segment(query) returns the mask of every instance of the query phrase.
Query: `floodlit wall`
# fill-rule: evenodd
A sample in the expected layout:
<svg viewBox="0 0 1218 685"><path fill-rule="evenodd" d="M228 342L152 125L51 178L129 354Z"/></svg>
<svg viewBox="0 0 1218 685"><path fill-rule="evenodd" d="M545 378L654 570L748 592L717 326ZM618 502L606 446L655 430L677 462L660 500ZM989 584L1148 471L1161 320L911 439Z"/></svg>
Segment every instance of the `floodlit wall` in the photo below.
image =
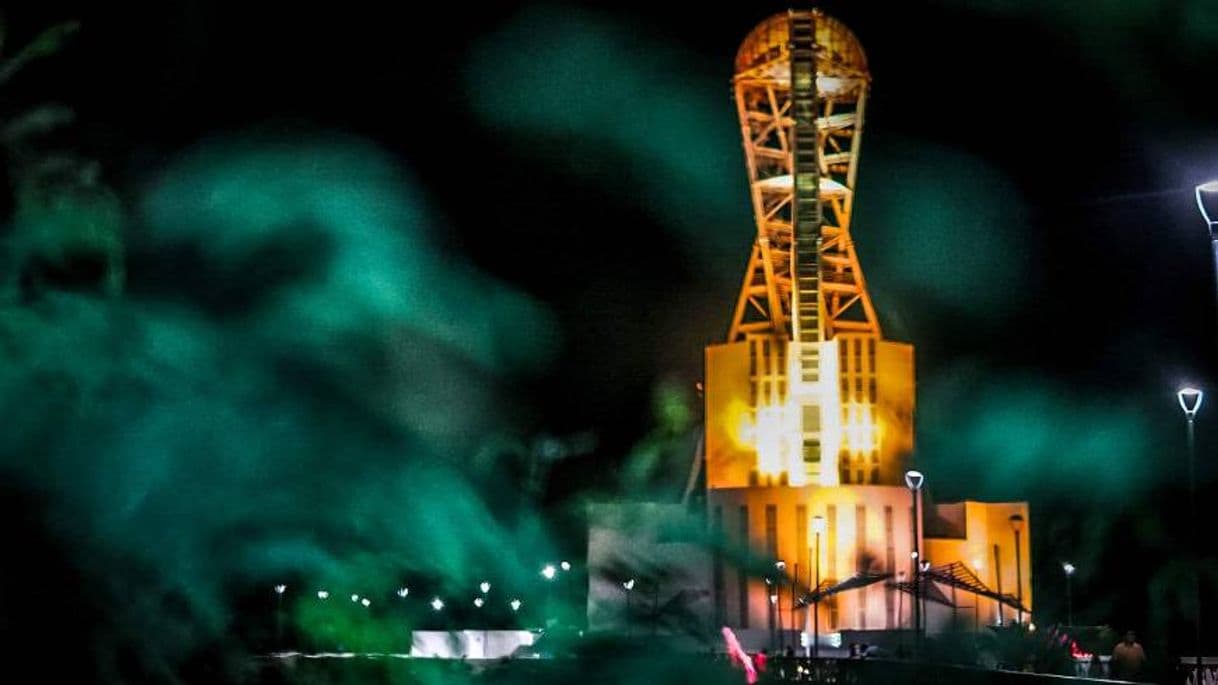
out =
<svg viewBox="0 0 1218 685"><path fill-rule="evenodd" d="M935 565L957 561L966 564L989 589L1018 597L1021 589L1017 582L1022 581L1022 604L1029 609L1033 608L1030 537L1031 531L1028 506L1026 502L996 503L966 501L962 503L942 506L963 509L962 526L965 537L927 538L925 558ZM972 608L974 600L971 594L960 592L958 603L970 607L958 610L965 621L975 620L983 625L993 625L1000 621L1007 623L1018 620L1018 613L1009 607L1003 607L995 600L981 599L977 604L975 615ZM1023 517L1018 572L1016 567L1015 536L1010 519L1014 514ZM1025 623L1031 621L1031 615L1024 616Z"/></svg>
<svg viewBox="0 0 1218 685"><path fill-rule="evenodd" d="M823 517L826 529L820 540L820 580L841 581L861 570L869 572L906 572L910 569L912 501L907 488L888 486L797 487L716 489L708 493L709 517L712 533L722 530L723 549L716 558L715 608L715 615L725 625L747 629L796 628L811 630L812 610L791 609L791 581L796 581L803 590L815 584L816 564L814 517ZM842 593L820 605L820 633L825 634L843 629L879 629L893 627L909 621L909 603L896 591L881 583L866 588ZM764 579L779 580L774 563L780 559L787 565L780 592ZM780 595L778 604L770 601L770 595ZM752 574L741 572L742 567L754 570Z"/></svg>

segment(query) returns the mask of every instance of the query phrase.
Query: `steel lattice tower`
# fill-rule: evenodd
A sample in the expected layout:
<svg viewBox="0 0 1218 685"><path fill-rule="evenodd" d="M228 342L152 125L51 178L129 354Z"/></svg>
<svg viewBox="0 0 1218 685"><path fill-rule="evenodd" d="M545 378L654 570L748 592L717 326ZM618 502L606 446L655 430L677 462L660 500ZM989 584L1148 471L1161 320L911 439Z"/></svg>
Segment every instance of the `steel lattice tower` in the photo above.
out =
<svg viewBox="0 0 1218 685"><path fill-rule="evenodd" d="M840 22L816 10L792 11L767 18L748 35L737 53L733 85L757 233L725 344L707 348L708 482L713 486L858 483L877 484L896 482L912 446L913 376L912 347L883 340L850 232L864 114L870 81L866 58L856 37Z"/></svg>
<svg viewBox="0 0 1218 685"><path fill-rule="evenodd" d="M864 54L853 34L841 23L814 10L774 16L756 28L743 43L737 55L734 92L742 134L757 235L731 325L728 341L742 340L749 333L767 332L808 342L816 327L816 340L830 339L839 332L859 332L879 336L880 329L849 232L865 106L870 79ZM799 311L800 321L793 320L793 311Z"/></svg>

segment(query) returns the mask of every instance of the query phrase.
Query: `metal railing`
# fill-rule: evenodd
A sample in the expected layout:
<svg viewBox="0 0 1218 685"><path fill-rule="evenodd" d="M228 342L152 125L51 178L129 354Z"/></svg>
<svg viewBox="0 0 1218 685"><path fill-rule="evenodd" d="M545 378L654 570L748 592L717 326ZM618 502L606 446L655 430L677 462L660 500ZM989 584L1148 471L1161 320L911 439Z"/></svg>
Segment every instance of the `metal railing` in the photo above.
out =
<svg viewBox="0 0 1218 685"><path fill-rule="evenodd" d="M1127 681L1004 670L910 661L879 659L846 659L824 658L820 659L776 657L768 661L763 681L824 683L830 685L883 685L957 683L971 685L1060 685L1094 683L1105 683L1110 685Z"/></svg>

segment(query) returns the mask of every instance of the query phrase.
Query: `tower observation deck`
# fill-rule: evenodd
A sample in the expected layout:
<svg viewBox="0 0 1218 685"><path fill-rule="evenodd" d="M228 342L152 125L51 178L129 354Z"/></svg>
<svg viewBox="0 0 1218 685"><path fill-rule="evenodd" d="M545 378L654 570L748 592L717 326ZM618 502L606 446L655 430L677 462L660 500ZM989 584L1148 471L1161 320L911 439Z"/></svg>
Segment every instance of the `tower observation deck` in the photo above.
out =
<svg viewBox="0 0 1218 685"><path fill-rule="evenodd" d="M912 346L884 340L850 231L870 75L861 45L847 26L817 10L780 13L762 22L743 41L736 58L733 85L756 233L725 343L707 347L707 477L711 488L819 484L900 484L907 456L913 449L914 372Z"/></svg>

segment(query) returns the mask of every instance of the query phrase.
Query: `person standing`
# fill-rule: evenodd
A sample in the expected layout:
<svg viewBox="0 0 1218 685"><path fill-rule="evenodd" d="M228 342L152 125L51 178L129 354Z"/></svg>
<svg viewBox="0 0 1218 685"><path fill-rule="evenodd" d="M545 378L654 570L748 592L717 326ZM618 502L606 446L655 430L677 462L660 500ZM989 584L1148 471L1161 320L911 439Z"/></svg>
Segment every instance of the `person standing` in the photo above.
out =
<svg viewBox="0 0 1218 685"><path fill-rule="evenodd" d="M1118 643L1113 649L1111 659L1112 677L1117 679L1132 680L1139 676L1146 658L1143 648L1137 641L1134 631L1130 630L1125 633L1124 641Z"/></svg>

